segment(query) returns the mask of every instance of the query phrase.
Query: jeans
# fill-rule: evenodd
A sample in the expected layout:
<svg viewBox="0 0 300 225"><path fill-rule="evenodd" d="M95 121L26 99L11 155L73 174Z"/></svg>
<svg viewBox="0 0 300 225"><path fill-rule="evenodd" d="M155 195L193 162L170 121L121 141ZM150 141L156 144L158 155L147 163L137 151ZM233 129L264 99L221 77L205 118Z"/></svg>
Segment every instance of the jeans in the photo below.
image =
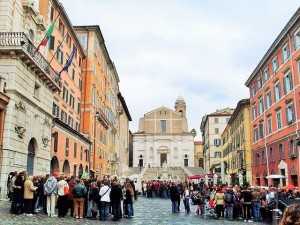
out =
<svg viewBox="0 0 300 225"><path fill-rule="evenodd" d="M232 219L233 219L233 204L226 204L225 209L225 218Z"/></svg>
<svg viewBox="0 0 300 225"><path fill-rule="evenodd" d="M108 202L106 202L100 201L100 210L99 215L100 213L100 219L101 221L105 221L108 218L109 212L110 203Z"/></svg>
<svg viewBox="0 0 300 225"><path fill-rule="evenodd" d="M252 206L253 214L254 219L256 222L261 220L261 213L260 211L261 205L259 201L255 201Z"/></svg>
<svg viewBox="0 0 300 225"><path fill-rule="evenodd" d="M127 203L127 207L128 217L133 217L134 213L133 208L133 204L131 203Z"/></svg>
<svg viewBox="0 0 300 225"><path fill-rule="evenodd" d="M56 195L54 194L49 195L51 196L47 196L47 212L48 216L52 217L55 216L55 211Z"/></svg>
<svg viewBox="0 0 300 225"><path fill-rule="evenodd" d="M177 213L178 211L178 201L176 200L174 201L172 201L172 213Z"/></svg>
<svg viewBox="0 0 300 225"><path fill-rule="evenodd" d="M184 201L184 205L186 213L190 213L190 198L185 197L183 201Z"/></svg>

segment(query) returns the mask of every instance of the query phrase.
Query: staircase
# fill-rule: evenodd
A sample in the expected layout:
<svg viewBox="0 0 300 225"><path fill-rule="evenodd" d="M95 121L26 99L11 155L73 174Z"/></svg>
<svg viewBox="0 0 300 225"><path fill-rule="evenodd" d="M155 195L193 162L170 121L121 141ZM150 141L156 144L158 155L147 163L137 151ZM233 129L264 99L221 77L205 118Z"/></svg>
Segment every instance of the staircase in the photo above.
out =
<svg viewBox="0 0 300 225"><path fill-rule="evenodd" d="M149 168L145 168L145 170L142 179L145 180L154 180L158 179L165 180L181 180L181 181L185 180L185 179L187 175L185 171L180 167L170 167L166 168L156 167L153 167Z"/></svg>

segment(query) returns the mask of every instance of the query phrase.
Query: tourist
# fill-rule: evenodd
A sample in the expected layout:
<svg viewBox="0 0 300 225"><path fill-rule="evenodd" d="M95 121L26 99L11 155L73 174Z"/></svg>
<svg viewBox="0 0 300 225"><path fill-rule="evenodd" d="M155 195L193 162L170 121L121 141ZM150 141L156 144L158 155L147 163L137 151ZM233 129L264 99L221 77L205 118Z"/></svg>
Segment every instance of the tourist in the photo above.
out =
<svg viewBox="0 0 300 225"><path fill-rule="evenodd" d="M87 214L87 218L94 219L96 219L97 215L97 210L99 200L100 202L99 189L97 183L94 181L93 180L90 184L89 190L88 193L88 201Z"/></svg>
<svg viewBox="0 0 300 225"><path fill-rule="evenodd" d="M57 190L57 179L53 176L51 175L46 181L46 182L44 185L44 190L47 197L47 213L49 217L56 217L55 211Z"/></svg>
<svg viewBox="0 0 300 225"><path fill-rule="evenodd" d="M69 188L68 184L63 176L61 176L57 184L58 190L58 198L57 203L58 213L58 217L65 217L68 211L68 198Z"/></svg>
<svg viewBox="0 0 300 225"><path fill-rule="evenodd" d="M122 189L120 185L117 181L118 180L114 180L112 183L111 187L110 198L112 210L113 220L116 221L120 220L122 217L121 201L123 197Z"/></svg>
<svg viewBox="0 0 300 225"><path fill-rule="evenodd" d="M68 199L68 206L70 209L72 218L74 215L74 203L73 194L73 190L76 184L75 177L73 176L72 175L68 181L69 190Z"/></svg>
<svg viewBox="0 0 300 225"><path fill-rule="evenodd" d="M241 192L241 199L243 207L243 216L244 222L252 222L251 217L251 212L252 198L252 194L248 186L245 186Z"/></svg>
<svg viewBox="0 0 300 225"><path fill-rule="evenodd" d="M224 217L224 194L221 189L222 188L218 188L214 198L216 202L216 210L217 218Z"/></svg>
<svg viewBox="0 0 300 225"><path fill-rule="evenodd" d="M124 210L127 218L132 218L134 216L133 203L134 191L130 182L126 182L125 185L125 193L124 206L125 210Z"/></svg>
<svg viewBox="0 0 300 225"><path fill-rule="evenodd" d="M99 192L100 198L100 209L99 207L100 215L100 220L103 221L107 220L109 214L110 202L110 195L111 187L110 189L108 180L104 180Z"/></svg>
<svg viewBox="0 0 300 225"><path fill-rule="evenodd" d="M83 218L84 208L84 198L85 198L87 194L87 190L82 180L78 179L76 179L76 184L72 191L73 195L74 207L74 217L77 219L81 219Z"/></svg>
<svg viewBox="0 0 300 225"><path fill-rule="evenodd" d="M300 204L294 204L288 207L287 208L284 213L280 225L300 225Z"/></svg>
<svg viewBox="0 0 300 225"><path fill-rule="evenodd" d="M27 176L24 185L24 209L25 215L30 216L32 216L34 211L34 201L33 203L34 195L35 190L36 192L37 187L34 186L32 180L32 176Z"/></svg>
<svg viewBox="0 0 300 225"><path fill-rule="evenodd" d="M24 184L25 180L24 173L22 172L18 174L17 173L15 181L13 185L13 198L12 200L10 212L17 215L23 213L23 209L24 197L23 199L24 193Z"/></svg>
<svg viewBox="0 0 300 225"><path fill-rule="evenodd" d="M233 218L234 199L234 194L232 189L231 188L227 188L227 189L224 194L224 200L225 206L224 215L225 213L225 218L232 220Z"/></svg>
<svg viewBox="0 0 300 225"><path fill-rule="evenodd" d="M190 196L191 198L190 193L190 191L188 186L185 186L183 194L183 199L185 210L185 211L188 215L190 212Z"/></svg>
<svg viewBox="0 0 300 225"><path fill-rule="evenodd" d="M259 189L257 188L256 187L252 193L252 212L254 219L255 222L257 222L261 221L261 194Z"/></svg>
<svg viewBox="0 0 300 225"><path fill-rule="evenodd" d="M176 184L172 182L170 190L170 197L172 204L172 213L176 213L180 212L178 210L178 197L180 200L180 194L176 185L174 185Z"/></svg>

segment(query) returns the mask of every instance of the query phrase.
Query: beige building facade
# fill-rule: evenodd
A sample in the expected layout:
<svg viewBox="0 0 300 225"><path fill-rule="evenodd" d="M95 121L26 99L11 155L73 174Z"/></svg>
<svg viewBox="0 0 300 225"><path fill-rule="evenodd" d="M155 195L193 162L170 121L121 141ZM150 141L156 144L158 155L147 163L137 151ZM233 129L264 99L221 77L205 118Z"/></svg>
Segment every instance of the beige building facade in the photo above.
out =
<svg viewBox="0 0 300 225"><path fill-rule="evenodd" d="M38 6L34 1L20 1L6 0L0 2L0 69L1 79L4 83L4 92L9 97L4 124L3 139L3 145L1 149L0 168L0 178L1 196L4 196L6 192L6 183L8 173L14 171L26 171L30 175L43 175L50 172L50 147L52 119L52 110L53 94L60 90L61 85L57 74L52 68L44 57L36 50L35 46L45 29L42 19L39 15Z"/></svg>
<svg viewBox="0 0 300 225"><path fill-rule="evenodd" d="M186 114L186 104L183 98L179 97L176 101L175 106L175 110L173 110L163 106L146 113L143 118L140 119L139 124L139 131L133 134L133 167L194 167L194 137L192 133L188 131L188 128Z"/></svg>
<svg viewBox="0 0 300 225"><path fill-rule="evenodd" d="M195 141L194 143L195 153L195 157L194 155L195 160L194 165L196 167L204 168L204 164L203 147L203 142L199 141Z"/></svg>

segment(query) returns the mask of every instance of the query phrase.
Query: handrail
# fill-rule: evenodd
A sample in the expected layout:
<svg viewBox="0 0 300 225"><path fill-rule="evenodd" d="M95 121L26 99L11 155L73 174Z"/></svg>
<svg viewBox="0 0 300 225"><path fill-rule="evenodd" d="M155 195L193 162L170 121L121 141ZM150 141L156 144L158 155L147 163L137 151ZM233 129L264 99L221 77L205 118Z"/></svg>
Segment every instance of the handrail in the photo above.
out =
<svg viewBox="0 0 300 225"><path fill-rule="evenodd" d="M29 39L24 32L0 32L0 48L3 47L5 48L10 47L14 47L18 48L19 47L32 58L32 59L39 67L43 72L47 74L50 79L60 87L61 87L61 83L59 74L53 69L49 63L45 58L37 49Z"/></svg>

